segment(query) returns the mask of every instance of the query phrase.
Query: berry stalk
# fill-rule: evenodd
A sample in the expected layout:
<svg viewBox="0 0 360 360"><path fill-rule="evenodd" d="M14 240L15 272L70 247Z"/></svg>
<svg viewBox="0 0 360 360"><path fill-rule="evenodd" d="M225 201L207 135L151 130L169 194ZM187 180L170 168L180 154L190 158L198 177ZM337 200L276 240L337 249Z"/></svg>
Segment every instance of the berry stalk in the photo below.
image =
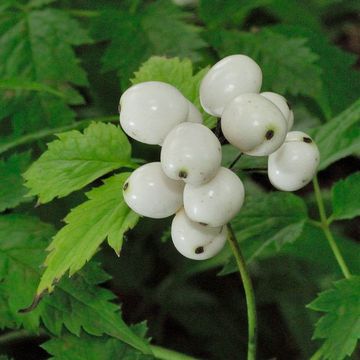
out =
<svg viewBox="0 0 360 360"><path fill-rule="evenodd" d="M228 242L235 258L243 285L244 288L247 306L248 326L248 345L247 360L255 360L256 358L257 328L257 319L255 297L253 288L251 280L246 264L245 260L242 254L235 235L233 230L230 224L228 226Z"/></svg>
<svg viewBox="0 0 360 360"><path fill-rule="evenodd" d="M320 188L318 180L316 174L313 180L313 185L315 193L315 196L318 207L321 223L321 227L327 239L332 251L341 270L345 278L350 278L351 274L347 265L333 236L329 226L329 219L327 218L325 209Z"/></svg>

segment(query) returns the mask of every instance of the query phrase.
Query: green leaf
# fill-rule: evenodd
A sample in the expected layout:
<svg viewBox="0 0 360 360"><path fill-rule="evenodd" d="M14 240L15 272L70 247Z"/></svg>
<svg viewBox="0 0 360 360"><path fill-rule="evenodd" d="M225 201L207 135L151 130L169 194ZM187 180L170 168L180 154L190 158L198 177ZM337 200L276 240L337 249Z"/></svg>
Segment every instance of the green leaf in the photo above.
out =
<svg viewBox="0 0 360 360"><path fill-rule="evenodd" d="M323 170L331 164L340 159L358 152L360 151L360 99L352 105L352 106L327 123L311 132L320 150L320 162L319 169Z"/></svg>
<svg viewBox="0 0 360 360"><path fill-rule="evenodd" d="M51 226L43 223L36 218L22 215L8 215L0 217L0 327L16 328L22 326L31 331L37 332L41 321L51 333L60 336L64 326L75 335L79 335L82 329L95 336L106 334L127 343L145 353L149 352L147 342L135 334L122 320L119 311L119 306L113 303L116 297L113 293L99 286L103 282L108 280L109 276L95 263L90 263L72 279L64 278L57 286L56 290L52 296L44 297L37 307L30 312L20 314L19 311L30 304L40 278L41 268L45 255L45 248L54 230Z"/></svg>
<svg viewBox="0 0 360 360"><path fill-rule="evenodd" d="M233 229L243 252L248 262L252 261L253 259L271 251L274 253L280 250L285 244L293 242L301 235L307 218L307 211L306 206L301 198L289 193L274 192L267 194L253 195L246 198L245 203L238 215L232 222ZM222 273L228 273L236 271L236 263L232 260L225 267Z"/></svg>
<svg viewBox="0 0 360 360"><path fill-rule="evenodd" d="M199 7L199 15L209 29L222 28L231 26L232 27L239 27L245 22L246 18L251 12L253 10L273 2L270 0L229 0L225 1L221 0L211 0L213 1L201 0Z"/></svg>
<svg viewBox="0 0 360 360"><path fill-rule="evenodd" d="M130 360L147 360L154 359L154 357L149 355L145 355L116 339L108 337L96 337L81 333L79 337L66 333L60 337L52 339L41 345L45 350L53 356L52 359L57 360L111 360L115 359ZM139 324L131 328L139 337L144 337L147 330L145 324Z"/></svg>
<svg viewBox="0 0 360 360"><path fill-rule="evenodd" d="M191 61L187 59L180 60L179 58L173 58L169 59L161 57L152 57L141 66L139 70L134 73L134 78L131 80L132 84L136 84L147 81L160 81L168 83L176 87L190 101L197 106L198 109L202 112L204 119L204 124L211 128L215 126L217 119L205 113L200 104L199 93L199 89L202 78L203 78L208 70L208 67L201 70L194 75L193 72L193 67Z"/></svg>
<svg viewBox="0 0 360 360"><path fill-rule="evenodd" d="M128 85L128 80L137 68L152 55L162 55L171 56L188 57L195 61L201 60L201 56L199 50L205 47L205 43L201 38L199 34L199 28L193 25L187 23L188 14L172 3L168 0L157 0L140 9L137 13L133 13L122 11L115 9L104 11L101 16L95 19L93 31L94 37L99 40L110 40L110 44L105 53L103 59L103 67L105 71L116 70L120 77L123 89ZM136 44L136 46L129 46L129 44Z"/></svg>
<svg viewBox="0 0 360 360"><path fill-rule="evenodd" d="M0 89L17 90L24 90L31 91L44 92L49 93L58 97L63 98L65 97L65 95L59 91L56 90L44 84L28 81L26 80L13 78L13 79L0 80Z"/></svg>
<svg viewBox="0 0 360 360"><path fill-rule="evenodd" d="M119 254L122 246L123 236L126 231L134 226L137 222L139 217L127 207L122 196L122 187L129 175L129 172L111 177L104 181L104 185L93 189L87 193L88 200L71 211L64 220L68 224L60 230L56 235L48 248L50 252L45 262L46 269L41 279L37 292L38 295L42 293L47 289L50 293L53 289L53 283L64 275L65 272L69 270L70 276L81 268L89 261L103 241L107 238L110 246Z"/></svg>
<svg viewBox="0 0 360 360"><path fill-rule="evenodd" d="M0 20L0 77L6 81L15 78L20 82L27 85L27 89L18 88L0 92L0 99L3 105L0 110L0 119L12 115L14 133L19 134L46 126L52 126L69 123L73 120L74 114L68 105L75 104L81 104L83 100L79 93L72 86L83 86L87 85L86 75L74 53L73 47L91 42L88 36L75 20L71 19L66 12L56 9L50 9L23 11L17 7L3 15ZM34 83L42 85L36 85L53 89L51 92L29 92L29 86L34 87ZM65 94L65 98L54 96L54 92Z"/></svg>
<svg viewBox="0 0 360 360"><path fill-rule="evenodd" d="M5 215L0 217L0 316L0 328L4 327L15 328L22 326L32 331L36 331L39 326L39 318L42 306L40 306L32 312L24 316L20 315L18 311L26 306L30 303L35 291L39 276L39 266L45 258L44 250L47 240L51 235L53 231L50 226L41 222L35 218L22 215Z"/></svg>
<svg viewBox="0 0 360 360"><path fill-rule="evenodd" d="M334 360L341 360L348 356L350 356L355 349L357 341L360 337L360 276L353 276L350 278L335 282L333 288L324 292L320 293L318 297L307 306L312 310L325 313L317 323L314 335L314 339L325 339L321 353L323 359Z"/></svg>
<svg viewBox="0 0 360 360"><path fill-rule="evenodd" d="M82 133L76 130L63 133L57 135L59 139L48 144L48 150L35 162L32 165L24 175L26 182L25 184L30 190L29 194L39 196L39 203L47 203L56 197L64 197L72 192L81 188L103 175L113 170L123 167L133 167L136 165L131 162L131 147L127 138L120 128L111 124L97 123L93 123Z"/></svg>
<svg viewBox="0 0 360 360"><path fill-rule="evenodd" d="M344 110L358 99L360 91L360 73L352 68L356 63L357 58L355 55L345 52L338 47L330 43L329 39L319 31L313 31L308 27L302 27L280 25L272 27L273 31L286 36L301 37L307 39L307 45L318 57L316 63L321 69L321 75L323 95L328 101L329 104L328 119ZM295 16L299 17L298 11Z"/></svg>
<svg viewBox="0 0 360 360"><path fill-rule="evenodd" d="M28 167L30 163L31 158L30 153L26 152L27 153L14 154L6 160L0 160L0 181L1 185L0 190L0 212L1 212L7 209L16 207L21 203L28 199L24 197L28 190L23 186L23 179L21 175Z"/></svg>
<svg viewBox="0 0 360 360"><path fill-rule="evenodd" d="M347 178L339 181L333 186L332 191L332 201L333 211L332 218L337 220L344 219L350 219L360 215L360 171L351 175Z"/></svg>
<svg viewBox="0 0 360 360"><path fill-rule="evenodd" d="M302 95L314 98L320 100L326 110L328 106L322 96L322 91L321 70L316 63L318 57L309 47L307 43L307 39L303 37L291 37L274 32L271 28L265 28L259 32L254 33L235 31L220 30L207 32L206 37L210 43L214 46L221 58L236 53L243 53L253 58L260 66L263 72L263 89L267 91L271 90L281 94Z"/></svg>

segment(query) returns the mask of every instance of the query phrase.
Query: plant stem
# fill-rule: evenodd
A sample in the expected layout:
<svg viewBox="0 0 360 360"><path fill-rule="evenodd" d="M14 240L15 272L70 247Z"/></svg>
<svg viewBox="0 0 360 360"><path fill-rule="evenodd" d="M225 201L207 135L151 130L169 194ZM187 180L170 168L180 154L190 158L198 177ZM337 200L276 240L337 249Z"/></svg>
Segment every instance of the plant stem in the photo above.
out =
<svg viewBox="0 0 360 360"><path fill-rule="evenodd" d="M118 115L115 116L99 117L98 118L86 119L72 123L72 124L61 126L61 127L45 129L32 133L27 134L17 138L13 140L0 145L0 154L5 152L18 146L30 143L45 138L54 134L59 133L66 131L83 128L87 126L92 122L109 122L118 120Z"/></svg>
<svg viewBox="0 0 360 360"><path fill-rule="evenodd" d="M29 332L29 331L23 329L21 330L11 331L0 336L0 345L4 345L20 341L34 338L43 337L47 336L47 333L41 329L40 330L38 334Z"/></svg>
<svg viewBox="0 0 360 360"><path fill-rule="evenodd" d="M230 224L228 226L228 241L231 249L235 258L243 285L245 293L247 306L248 326L248 345L247 360L255 360L256 358L257 325L257 320L255 298L254 292L251 280L249 273L247 269L246 263L240 250L236 237Z"/></svg>
<svg viewBox="0 0 360 360"><path fill-rule="evenodd" d="M230 170L234 168L234 167L240 159L242 157L243 153L241 151L232 162L228 168L230 169Z"/></svg>
<svg viewBox="0 0 360 360"><path fill-rule="evenodd" d="M329 219L327 218L323 200L317 176L315 176L313 180L313 185L315 193L315 196L319 212L321 224L321 227L329 244L334 255L343 274L345 278L350 278L351 274L347 265L334 238L329 226Z"/></svg>
<svg viewBox="0 0 360 360"><path fill-rule="evenodd" d="M154 345L150 345L150 347L154 355L157 359L168 360L196 360L196 358L177 352L169 349Z"/></svg>

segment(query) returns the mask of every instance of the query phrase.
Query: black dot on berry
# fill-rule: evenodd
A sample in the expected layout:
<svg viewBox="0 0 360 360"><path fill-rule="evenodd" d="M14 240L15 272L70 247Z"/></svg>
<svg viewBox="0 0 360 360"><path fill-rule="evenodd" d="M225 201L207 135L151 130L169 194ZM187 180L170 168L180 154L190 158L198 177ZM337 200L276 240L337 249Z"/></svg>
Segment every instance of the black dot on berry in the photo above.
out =
<svg viewBox="0 0 360 360"><path fill-rule="evenodd" d="M182 170L180 172L179 170L178 176L183 179L186 179L188 175L186 171Z"/></svg>
<svg viewBox="0 0 360 360"><path fill-rule="evenodd" d="M123 191L126 191L129 185L129 184L130 183L126 182L123 187Z"/></svg>
<svg viewBox="0 0 360 360"><path fill-rule="evenodd" d="M195 254L200 254L204 252L204 249L201 245L199 248L198 246L195 250Z"/></svg>
<svg viewBox="0 0 360 360"><path fill-rule="evenodd" d="M204 226L208 226L208 224L203 222L199 222L200 225Z"/></svg>
<svg viewBox="0 0 360 360"><path fill-rule="evenodd" d="M312 139L308 137L303 137L303 141L306 143L312 143Z"/></svg>
<svg viewBox="0 0 360 360"><path fill-rule="evenodd" d="M265 135L265 138L268 140L272 139L274 135L274 130L268 130Z"/></svg>

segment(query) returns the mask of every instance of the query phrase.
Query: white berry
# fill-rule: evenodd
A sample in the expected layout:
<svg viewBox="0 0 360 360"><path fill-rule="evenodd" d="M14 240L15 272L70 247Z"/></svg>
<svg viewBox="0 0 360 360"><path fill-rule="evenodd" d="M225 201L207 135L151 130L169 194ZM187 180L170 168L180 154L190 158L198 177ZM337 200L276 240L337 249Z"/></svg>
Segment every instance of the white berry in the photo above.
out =
<svg viewBox="0 0 360 360"><path fill-rule="evenodd" d="M169 133L164 142L161 151L161 164L166 175L175 180L183 179L187 183L198 185L205 183L215 176L221 164L221 144L215 135L205 125L194 123L186 122L177 126Z"/></svg>
<svg viewBox="0 0 360 360"><path fill-rule="evenodd" d="M312 139L305 133L298 131L294 131L288 133L284 144L275 152L268 157L268 173L269 179L273 186L280 190L287 191L294 191L298 190L306 185L311 181L315 174L319 163L320 156L318 148Z"/></svg>
<svg viewBox="0 0 360 360"><path fill-rule="evenodd" d="M227 168L221 167L215 177L205 184L198 186L187 184L184 189L184 208L187 215L191 220L207 226L215 227L224 225L230 221L239 211L244 201L244 188L242 182L236 174Z"/></svg>
<svg viewBox="0 0 360 360"><path fill-rule="evenodd" d="M241 94L248 93L259 93L262 82L262 73L260 68L256 62L249 57L244 55L232 55L222 59L213 66L208 72L203 79L200 86L200 98L201 104L206 112L214 116L220 117L226 105L232 101L236 97Z"/></svg>
<svg viewBox="0 0 360 360"><path fill-rule="evenodd" d="M227 230L226 226L216 227L206 227L190 220L182 208L176 215L173 220L171 228L171 234L174 245L179 252L185 257L196 260L203 260L211 258L221 251L226 241L227 235Z"/></svg>
<svg viewBox="0 0 360 360"><path fill-rule="evenodd" d="M155 81L151 81L137 84L131 87L122 94L120 101L120 122L123 129L129 136L141 142L148 144L161 144L167 135L176 125L187 120L189 108L187 99L174 87L166 83Z"/></svg>
<svg viewBox="0 0 360 360"><path fill-rule="evenodd" d="M221 119L221 125L224 136L230 143L248 155L257 156L262 156L269 155L280 147L285 139L287 131L287 122L278 107L269 100L258 94L244 94L235 98L226 106Z"/></svg>
<svg viewBox="0 0 360 360"><path fill-rule="evenodd" d="M195 105L189 101L189 110L187 120L189 122L198 123L202 124L203 120L202 115Z"/></svg>
<svg viewBox="0 0 360 360"><path fill-rule="evenodd" d="M262 92L260 95L264 96L266 98L276 105L280 110L287 121L287 129L289 132L293 125L294 118L293 113L287 101L282 95L272 92Z"/></svg>
<svg viewBox="0 0 360 360"><path fill-rule="evenodd" d="M163 172L160 162L153 162L142 166L135 170L126 181L123 187L123 193L124 199L127 204L132 210L140 215L152 218L164 218L174 214L182 205L183 201L183 191L184 185L182 181L176 181L168 178Z"/></svg>

